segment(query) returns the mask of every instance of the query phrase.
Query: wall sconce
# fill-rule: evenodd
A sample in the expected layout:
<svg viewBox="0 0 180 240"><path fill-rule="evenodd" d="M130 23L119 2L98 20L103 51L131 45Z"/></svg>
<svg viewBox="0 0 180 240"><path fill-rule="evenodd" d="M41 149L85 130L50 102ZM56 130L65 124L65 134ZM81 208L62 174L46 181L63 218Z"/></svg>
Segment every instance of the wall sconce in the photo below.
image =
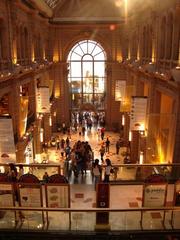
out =
<svg viewBox="0 0 180 240"><path fill-rule="evenodd" d="M44 129L42 127L40 130L40 142L43 143L44 138L43 134L44 136L43 132L44 134Z"/></svg>
<svg viewBox="0 0 180 240"><path fill-rule="evenodd" d="M129 131L129 139L130 143L132 140L132 133L133 132Z"/></svg>
<svg viewBox="0 0 180 240"><path fill-rule="evenodd" d="M125 117L126 116L122 115L122 126L126 125L125 124Z"/></svg>
<svg viewBox="0 0 180 240"><path fill-rule="evenodd" d="M53 117L49 116L49 126L52 126L52 118Z"/></svg>
<svg viewBox="0 0 180 240"><path fill-rule="evenodd" d="M144 158L144 154L141 150L139 160L139 164L143 164Z"/></svg>

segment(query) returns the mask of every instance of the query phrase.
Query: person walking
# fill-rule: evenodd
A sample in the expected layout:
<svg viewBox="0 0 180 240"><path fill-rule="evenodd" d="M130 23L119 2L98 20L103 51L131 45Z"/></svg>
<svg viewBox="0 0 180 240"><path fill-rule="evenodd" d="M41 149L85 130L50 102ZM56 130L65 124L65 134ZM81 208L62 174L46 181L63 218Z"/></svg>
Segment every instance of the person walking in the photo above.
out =
<svg viewBox="0 0 180 240"><path fill-rule="evenodd" d="M118 155L120 150L120 146L121 146L120 140L117 140L116 145L116 154Z"/></svg>

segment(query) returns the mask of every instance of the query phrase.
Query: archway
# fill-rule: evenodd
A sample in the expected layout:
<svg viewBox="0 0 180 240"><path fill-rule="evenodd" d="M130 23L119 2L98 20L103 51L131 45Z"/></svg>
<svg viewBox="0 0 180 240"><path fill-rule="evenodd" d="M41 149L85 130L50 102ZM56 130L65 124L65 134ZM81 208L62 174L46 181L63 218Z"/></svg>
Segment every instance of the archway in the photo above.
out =
<svg viewBox="0 0 180 240"><path fill-rule="evenodd" d="M95 111L101 111L101 112L105 110L105 100L106 78L105 74L106 54L102 47L99 43L92 40L84 40L77 43L70 51L68 56L69 72L68 78L70 90L70 94L71 112L81 111L82 106L94 106Z"/></svg>

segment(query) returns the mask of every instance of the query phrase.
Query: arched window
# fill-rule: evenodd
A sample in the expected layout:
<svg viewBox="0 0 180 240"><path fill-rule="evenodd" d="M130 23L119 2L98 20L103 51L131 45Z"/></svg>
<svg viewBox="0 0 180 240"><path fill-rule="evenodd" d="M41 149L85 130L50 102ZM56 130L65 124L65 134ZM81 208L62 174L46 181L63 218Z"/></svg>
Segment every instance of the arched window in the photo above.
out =
<svg viewBox="0 0 180 240"><path fill-rule="evenodd" d="M105 65L106 55L104 50L100 44L94 41L90 40L85 40L76 44L71 50L68 56L69 67L69 73L68 80L70 84L71 96L71 105L72 109L79 109L82 104L93 104L97 110L104 110L105 83Z"/></svg>

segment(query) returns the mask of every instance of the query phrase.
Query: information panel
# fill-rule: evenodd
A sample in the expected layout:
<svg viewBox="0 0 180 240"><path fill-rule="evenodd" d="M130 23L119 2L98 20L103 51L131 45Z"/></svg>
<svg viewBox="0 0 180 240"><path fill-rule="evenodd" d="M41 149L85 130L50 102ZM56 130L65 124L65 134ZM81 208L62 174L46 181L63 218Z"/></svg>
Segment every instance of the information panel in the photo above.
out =
<svg viewBox="0 0 180 240"><path fill-rule="evenodd" d="M0 206L3 207L10 207L14 206L13 191L13 189L12 184L0 184Z"/></svg>
<svg viewBox="0 0 180 240"><path fill-rule="evenodd" d="M165 206L166 196L167 188L167 184L148 184L144 186L144 192L143 203L143 207L161 207Z"/></svg>
<svg viewBox="0 0 180 240"><path fill-rule="evenodd" d="M126 81L118 80L116 80L115 89L115 101L123 101L125 97L126 91Z"/></svg>
<svg viewBox="0 0 180 240"><path fill-rule="evenodd" d="M131 109L130 126L130 130L139 130L144 131L145 129L146 119L147 101L147 97L143 97L133 96L132 99Z"/></svg>
<svg viewBox="0 0 180 240"><path fill-rule="evenodd" d="M39 87L38 89L37 87L36 94L36 112L39 113L49 113L50 111L49 93L49 87Z"/></svg>
<svg viewBox="0 0 180 240"><path fill-rule="evenodd" d="M25 186L23 187L19 187L20 203L21 206L24 207L40 207L42 206L41 195L41 191L40 187L29 187Z"/></svg>
<svg viewBox="0 0 180 240"><path fill-rule="evenodd" d="M47 207L58 208L68 208L70 206L69 185L52 185L48 185L50 184L46 185L46 193Z"/></svg>
<svg viewBox="0 0 180 240"><path fill-rule="evenodd" d="M15 146L14 142L13 127L12 123L12 119L8 117L0 117L0 162L3 163L16 162Z"/></svg>

